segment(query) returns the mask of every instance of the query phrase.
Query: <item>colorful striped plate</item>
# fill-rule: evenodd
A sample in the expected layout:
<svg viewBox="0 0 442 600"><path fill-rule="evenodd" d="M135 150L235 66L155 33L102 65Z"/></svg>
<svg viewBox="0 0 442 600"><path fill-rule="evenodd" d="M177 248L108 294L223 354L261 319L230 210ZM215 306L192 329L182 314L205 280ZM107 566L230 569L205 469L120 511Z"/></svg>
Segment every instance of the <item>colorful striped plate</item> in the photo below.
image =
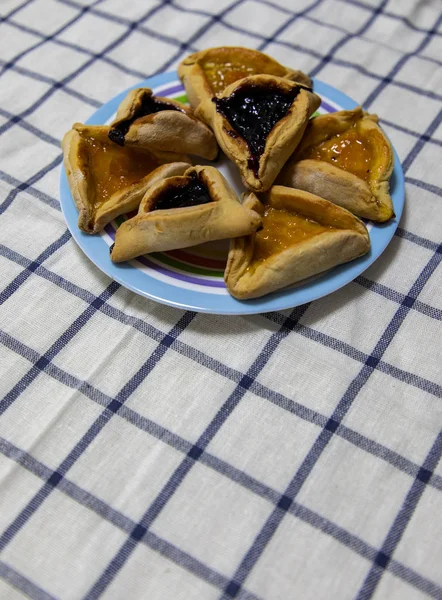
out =
<svg viewBox="0 0 442 600"><path fill-rule="evenodd" d="M69 229L79 246L94 264L109 276L127 288L150 299L182 309L219 314L250 314L291 308L314 300L329 294L350 282L371 265L385 249L394 234L402 213L404 201L404 180L401 166L395 151L395 166L391 181L391 189L396 218L383 225L374 225L369 228L372 246L370 253L350 263L338 267L323 275L303 283L256 300L238 301L229 295L223 281L223 275L228 245L227 241L215 242L181 250L146 255L126 264L112 264L109 255L109 247L113 242L116 230L123 219L119 219L109 224L101 234L91 236L79 230L77 224L78 214L69 189L64 168L61 174L60 189L61 207ZM141 82L134 87L150 87L158 95L186 101L185 92L174 71L153 77ZM341 92L319 81L314 80L315 92L322 97L321 113L353 108L358 104ZM126 90L101 107L86 123L102 124L112 121L119 104L126 94ZM244 191L235 166L225 158L215 164L239 194Z"/></svg>

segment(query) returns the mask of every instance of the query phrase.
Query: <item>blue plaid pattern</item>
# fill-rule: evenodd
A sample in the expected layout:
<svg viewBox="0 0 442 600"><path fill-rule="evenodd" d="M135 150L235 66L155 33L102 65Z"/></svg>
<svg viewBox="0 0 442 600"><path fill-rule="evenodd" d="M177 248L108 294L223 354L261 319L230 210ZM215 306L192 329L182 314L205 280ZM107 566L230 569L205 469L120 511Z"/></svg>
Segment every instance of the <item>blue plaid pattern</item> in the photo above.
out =
<svg viewBox="0 0 442 600"><path fill-rule="evenodd" d="M442 244L440 230L442 119L442 15L437 0L421 3L388 0L301 0L297 2L262 0L153 0L124 3L119 0L5 0L0 8L0 261L3 275L0 297L1 399L0 406L0 598L240 598L245 599L308 598L442 598L440 497L442 482L441 272ZM333 295L293 310L250 317L217 317L176 310L138 298L96 270L75 246L61 216L58 198L61 135L76 121L85 120L102 102L141 79L175 67L184 55L211 45L240 44L258 48L343 90L380 117L403 162L407 190L406 213L387 251L366 273Z"/></svg>

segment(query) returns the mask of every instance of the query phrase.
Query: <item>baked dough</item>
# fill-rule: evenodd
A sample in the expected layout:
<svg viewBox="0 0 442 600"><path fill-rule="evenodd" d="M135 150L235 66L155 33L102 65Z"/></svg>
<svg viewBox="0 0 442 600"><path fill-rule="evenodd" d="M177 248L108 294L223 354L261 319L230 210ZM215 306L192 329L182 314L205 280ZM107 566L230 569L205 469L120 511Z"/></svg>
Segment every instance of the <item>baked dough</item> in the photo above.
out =
<svg viewBox="0 0 442 600"><path fill-rule="evenodd" d="M283 66L273 59L265 54L256 50L240 47L225 46L206 49L192 54L185 58L178 67L178 74L184 85L191 108L196 109L202 100L210 99L214 96L220 96L227 86L249 75L266 74L287 78L293 81L297 81L311 87L312 83L308 75L298 70L293 70Z"/></svg>
<svg viewBox="0 0 442 600"><path fill-rule="evenodd" d="M176 155L180 161L160 166L165 160L164 154L159 152L154 155L148 152L119 146L111 142L108 137L109 128L105 126L84 125L76 123L64 137L62 143L65 169L70 189L79 214L78 225L81 230L87 233L98 233L112 220L122 214L136 210L144 194L159 178L182 174L189 166L189 161L186 156ZM174 154L167 153L166 162Z"/></svg>
<svg viewBox="0 0 442 600"><path fill-rule="evenodd" d="M242 206L235 194L219 171L212 166L197 166L188 168L183 176L172 177L162 180L147 191L140 204L138 215L124 222L116 232L115 243L111 250L111 259L115 262L126 261L147 253L184 248L210 241L246 235L256 231L261 222L260 216L255 212Z"/></svg>
<svg viewBox="0 0 442 600"><path fill-rule="evenodd" d="M150 150L176 153L193 154L211 160L217 159L219 150L215 137L209 127L196 118L190 108L175 100L154 96L150 88L138 88L129 92L119 107L115 120L110 124L109 136L111 140L120 145Z"/></svg>
<svg viewBox="0 0 442 600"><path fill-rule="evenodd" d="M362 221L346 210L328 201L307 192L280 186L273 186L267 194L260 195L260 199L253 193L247 194L243 206L260 214L262 218L262 229L248 236L232 240L225 272L225 282L230 294L239 299L247 299L259 297L323 272L365 254L370 248L370 239L366 228Z"/></svg>
<svg viewBox="0 0 442 600"><path fill-rule="evenodd" d="M307 125L309 118L320 105L321 100L309 87L272 75L253 75L236 82L227 87L219 97L202 101L196 113L204 116L204 121L210 121L219 144L224 152L239 168L244 185L252 191L261 192L270 188L278 174L299 143Z"/></svg>
<svg viewBox="0 0 442 600"><path fill-rule="evenodd" d="M378 117L364 112L360 106L352 110L342 111L318 116L310 121L303 138L296 150L279 175L277 183L311 192L329 200L349 210L360 217L383 223L395 215L389 190L389 181L394 165L394 155L389 141L378 124Z"/></svg>

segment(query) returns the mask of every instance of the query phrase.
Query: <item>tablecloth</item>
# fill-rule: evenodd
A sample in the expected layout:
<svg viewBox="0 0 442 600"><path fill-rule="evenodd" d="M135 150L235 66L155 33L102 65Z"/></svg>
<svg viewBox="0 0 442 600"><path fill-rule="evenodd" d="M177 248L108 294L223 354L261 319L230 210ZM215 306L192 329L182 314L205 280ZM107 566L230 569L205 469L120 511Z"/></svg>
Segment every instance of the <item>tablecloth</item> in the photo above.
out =
<svg viewBox="0 0 442 600"><path fill-rule="evenodd" d="M442 18L440 0L138 0L2 0L0 4L0 339L1 343L0 468L0 598L223 599L406 599L442 598L442 362L441 358L442 280ZM254 47L345 92L370 111L378 114L402 161L406 184L406 208L397 232L384 254L354 282L322 299L287 311L251 316L216 316L179 310L139 297L102 274L76 245L66 227L59 205L60 139L73 122L86 120L102 103L151 74L172 70L187 53L219 44Z"/></svg>

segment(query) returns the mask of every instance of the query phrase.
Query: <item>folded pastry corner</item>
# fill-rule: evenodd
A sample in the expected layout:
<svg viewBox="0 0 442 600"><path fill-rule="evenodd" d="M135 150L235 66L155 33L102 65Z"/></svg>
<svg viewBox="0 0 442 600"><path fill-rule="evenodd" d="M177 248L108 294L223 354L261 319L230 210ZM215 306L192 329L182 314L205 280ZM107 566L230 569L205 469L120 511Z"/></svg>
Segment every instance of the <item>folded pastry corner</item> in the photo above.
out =
<svg viewBox="0 0 442 600"><path fill-rule="evenodd" d="M112 220L122 214L136 210L144 194L159 178L182 174L189 166L189 161L186 156L176 155L180 161L161 165L164 161L163 153L152 153L119 146L111 142L108 137L109 128L105 126L83 125L77 122L65 135L62 141L65 169L69 186L79 214L78 225L81 230L87 233L98 233Z"/></svg>
<svg viewBox="0 0 442 600"><path fill-rule="evenodd" d="M219 150L215 137L210 128L195 117L192 110L181 102L171 99L154 96L150 88L139 88L130 91L120 105L115 120L110 124L109 138L119 145L157 151L193 154L213 161L217 157Z"/></svg>
<svg viewBox="0 0 442 600"><path fill-rule="evenodd" d="M247 235L257 230L262 220L256 212L241 205L233 190L218 170L210 166L195 166L187 169L183 175L163 179L147 191L140 204L138 214L124 222L117 230L114 244L111 249L111 258L113 262L123 262L147 253L179 249L211 241Z"/></svg>
<svg viewBox="0 0 442 600"><path fill-rule="evenodd" d="M326 271L338 265L352 260L367 253L371 247L368 232L363 222L348 211L324 199L307 192L281 186L273 186L266 194L262 194L259 198L253 192L246 195L243 206L261 215L262 227L257 232L231 241L227 264L224 277L226 285L231 295L239 299L249 299L262 296Z"/></svg>
<svg viewBox="0 0 442 600"><path fill-rule="evenodd" d="M178 74L185 88L190 105L195 109L204 100L210 100L213 96L219 97L226 87L239 80L249 75L262 74L274 75L280 77L284 77L311 87L311 80L305 73L287 68L265 54L256 50L241 47L225 46L206 49L189 55L181 62L178 68ZM201 113L203 118L206 113Z"/></svg>
<svg viewBox="0 0 442 600"><path fill-rule="evenodd" d="M263 192L270 188L278 174L301 140L310 117L320 105L320 98L304 85L271 75L253 75L236 82L227 87L219 97L203 101L197 112L205 112L206 120L210 120L218 142L224 152L239 168L243 182L248 189L257 192Z"/></svg>
<svg viewBox="0 0 442 600"><path fill-rule="evenodd" d="M279 174L276 183L304 190L325 198L351 211L357 216L378 222L385 222L394 216L392 200L390 194L389 180L394 166L394 155L390 142L378 124L378 117L364 112L360 106L352 110L340 111L324 115L320 115L310 120L300 144Z"/></svg>

